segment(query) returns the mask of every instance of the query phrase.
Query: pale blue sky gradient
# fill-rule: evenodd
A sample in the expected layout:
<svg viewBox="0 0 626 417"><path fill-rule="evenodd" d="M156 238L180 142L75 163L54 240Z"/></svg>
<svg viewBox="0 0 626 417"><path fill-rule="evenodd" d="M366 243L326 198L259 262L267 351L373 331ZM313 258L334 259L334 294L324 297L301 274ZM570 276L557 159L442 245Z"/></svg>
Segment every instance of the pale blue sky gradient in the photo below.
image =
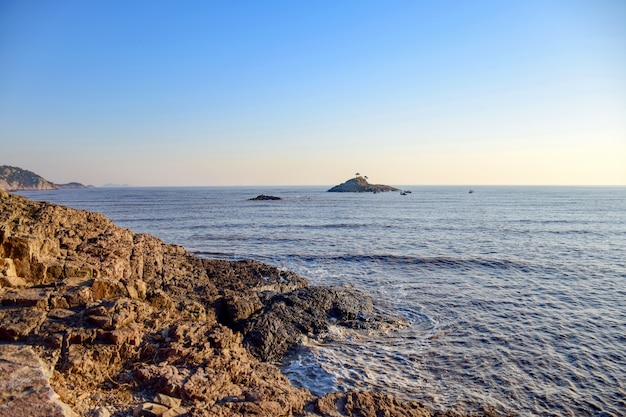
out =
<svg viewBox="0 0 626 417"><path fill-rule="evenodd" d="M5 1L0 1L0 163L28 168L55 182L78 181L91 184L128 183L135 185L277 185L336 184L358 171L367 174L373 182L396 184L626 184L626 0L458 1L133 1Z"/></svg>

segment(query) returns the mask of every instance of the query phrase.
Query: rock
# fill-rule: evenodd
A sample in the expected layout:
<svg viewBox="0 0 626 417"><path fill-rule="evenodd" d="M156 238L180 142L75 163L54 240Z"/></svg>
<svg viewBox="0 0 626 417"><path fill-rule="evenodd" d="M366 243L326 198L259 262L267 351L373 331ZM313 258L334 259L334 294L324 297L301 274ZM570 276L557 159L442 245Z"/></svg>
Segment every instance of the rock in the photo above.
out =
<svg viewBox="0 0 626 417"><path fill-rule="evenodd" d="M15 266L12 259L10 258L0 258L0 276L16 276L16 273Z"/></svg>
<svg viewBox="0 0 626 417"><path fill-rule="evenodd" d="M274 196L266 195L261 194L256 197L249 199L251 201L274 201L283 200L281 199L283 198Z"/></svg>
<svg viewBox="0 0 626 417"><path fill-rule="evenodd" d="M189 416L189 413L187 409L182 407L175 407L177 408L172 408L162 414L161 417L185 417Z"/></svg>
<svg viewBox="0 0 626 417"><path fill-rule="evenodd" d="M124 297L128 296L128 292L126 288L119 280L111 278L106 277L102 277L94 280L91 288L93 299L99 300L102 299L110 299L115 298Z"/></svg>
<svg viewBox="0 0 626 417"><path fill-rule="evenodd" d="M349 417L377 417L382 415L390 417L431 417L430 412L422 405L416 402L401 402L393 397L379 393L367 392L350 392L346 393L334 393L326 395L315 402L314 410L323 416L336 417L344 416Z"/></svg>
<svg viewBox="0 0 626 417"><path fill-rule="evenodd" d="M222 294L227 290L233 291L243 295L253 292L258 294L264 292L286 292L305 287L309 284L305 280L292 272L282 271L275 267L258 262L249 260L237 261L203 260L203 265L210 279L219 287Z"/></svg>
<svg viewBox="0 0 626 417"><path fill-rule="evenodd" d="M0 291L0 340L13 345L0 348L26 349L55 371L49 385L37 382L32 391L21 385L7 385L6 375L23 372L14 365L20 361L0 361L0 417L17 416L72 415L61 406L55 409L54 392L80 416L91 417L96 413L118 415L205 416L321 416L321 409L341 413L377 410L379 414L412 409L391 399L343 395L319 400L306 390L294 387L277 367L266 361L277 361L303 337L324 338L331 324L370 331L398 328L403 320L376 312L370 299L349 288L313 287L298 275L255 261L205 260L149 235L139 235L117 226L102 215L29 200L0 190L0 253L2 277L20 277L23 281L4 281Z"/></svg>
<svg viewBox="0 0 626 417"><path fill-rule="evenodd" d="M107 408L103 407L97 407L93 412L92 417L110 417L111 415L110 411Z"/></svg>
<svg viewBox="0 0 626 417"><path fill-rule="evenodd" d="M154 397L153 402L166 406L170 408L176 408L181 406L181 399L168 396L164 394L159 393Z"/></svg>
<svg viewBox="0 0 626 417"><path fill-rule="evenodd" d="M5 276L0 275L0 288L4 287L13 288L24 288L28 286L28 285L24 279L13 275Z"/></svg>
<svg viewBox="0 0 626 417"><path fill-rule="evenodd" d="M84 313L88 323L92 324L103 330L116 330L131 323L142 322L151 316L152 309L144 303L126 298L118 298L113 300L103 300L98 304L86 309Z"/></svg>
<svg viewBox="0 0 626 417"><path fill-rule="evenodd" d="M50 299L54 289L46 288L28 288L26 289L8 289L0 298L0 305L5 306L36 307L42 309L48 309Z"/></svg>
<svg viewBox="0 0 626 417"><path fill-rule="evenodd" d="M387 185L369 184L365 178L361 176L356 176L358 177L350 179L343 183L339 185L335 186L328 190L328 192L374 192L372 193L395 191L401 191L401 190Z"/></svg>
<svg viewBox="0 0 626 417"><path fill-rule="evenodd" d="M224 302L226 306L227 316L227 322L234 324L247 319L256 312L260 310L263 306L257 294L254 293L250 294L242 294L229 291L224 299Z"/></svg>
<svg viewBox="0 0 626 417"><path fill-rule="evenodd" d="M188 416L189 412L187 409L181 406L181 399L172 397L161 393L158 393L151 402L144 403L135 408L133 415L143 416L172 417Z"/></svg>
<svg viewBox="0 0 626 417"><path fill-rule="evenodd" d="M163 405L154 403L147 402L137 406L133 411L133 417L162 417L163 414L169 410L169 408Z"/></svg>
<svg viewBox="0 0 626 417"><path fill-rule="evenodd" d="M30 347L0 345L0 390L0 417L76 417L75 413L65 404L59 400L49 383L50 371Z"/></svg>
<svg viewBox="0 0 626 417"><path fill-rule="evenodd" d="M404 327L409 324L399 317L374 312L371 298L366 295L352 289L320 286L321 287L305 287L287 293L277 294L267 301L263 313L253 318L243 325L244 341L253 355L264 361L277 362L304 337L323 339L327 333L331 324L357 329L374 330L385 330Z"/></svg>
<svg viewBox="0 0 626 417"><path fill-rule="evenodd" d="M9 341L22 341L28 338L44 321L46 317L46 312L36 308L30 307L23 307L19 308L6 308L0 309L0 340Z"/></svg>

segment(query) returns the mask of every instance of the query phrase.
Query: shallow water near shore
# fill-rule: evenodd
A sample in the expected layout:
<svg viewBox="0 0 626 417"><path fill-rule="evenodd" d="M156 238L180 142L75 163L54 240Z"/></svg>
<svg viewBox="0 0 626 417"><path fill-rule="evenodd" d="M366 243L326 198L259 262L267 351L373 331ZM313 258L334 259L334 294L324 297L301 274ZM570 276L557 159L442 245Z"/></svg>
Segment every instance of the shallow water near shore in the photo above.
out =
<svg viewBox="0 0 626 417"><path fill-rule="evenodd" d="M328 187L101 188L19 193L27 197L103 213L118 224L139 233L150 233L204 257L228 259L256 259L294 271L315 284L349 285L371 294L380 308L396 311L412 323L408 328L385 334L366 334L334 327L325 341L309 341L289 358L283 369L293 382L318 394L334 390L375 389L440 408L471 412L487 409L519 416L626 416L626 187L475 187L471 195L465 187L403 186L413 193L348 194L324 192ZM277 195L282 201L247 201L258 194Z"/></svg>

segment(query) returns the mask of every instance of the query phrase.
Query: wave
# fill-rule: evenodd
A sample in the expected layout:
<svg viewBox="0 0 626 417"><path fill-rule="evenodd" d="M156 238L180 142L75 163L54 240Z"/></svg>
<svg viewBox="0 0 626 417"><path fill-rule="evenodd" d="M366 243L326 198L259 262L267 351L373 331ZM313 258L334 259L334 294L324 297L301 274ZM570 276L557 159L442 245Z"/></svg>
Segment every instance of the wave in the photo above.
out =
<svg viewBox="0 0 626 417"><path fill-rule="evenodd" d="M483 268L513 270L527 272L535 268L535 266L527 262L499 259L473 258L460 258L442 256L424 257L389 255L349 255L327 256L302 256L294 255L293 257L309 262L335 262L364 263L369 262L393 265L412 265L428 267L447 268Z"/></svg>
<svg viewBox="0 0 626 417"><path fill-rule="evenodd" d="M374 225L371 223L329 223L325 224L307 224L301 225L302 228L309 229L335 229L348 228L353 229L360 228L371 227Z"/></svg>
<svg viewBox="0 0 626 417"><path fill-rule="evenodd" d="M249 257L239 255L233 252L221 252L211 251L193 250L190 252L197 256L204 258L215 259L238 260L244 259L248 259Z"/></svg>
<svg viewBox="0 0 626 417"><path fill-rule="evenodd" d="M374 263L391 267L414 266L418 267L442 269L461 269L465 270L486 268L496 270L501 270L521 272L530 272L541 267L526 262L497 259L473 258L460 258L441 256L423 257L388 255L340 255L334 256L312 255L302 255L296 254L284 256L270 256L258 254L247 254L243 252L229 252L197 250L191 252L198 256L237 259L248 258L271 263L280 262L280 258L296 260L300 262L321 264L344 263L352 263L357 264Z"/></svg>

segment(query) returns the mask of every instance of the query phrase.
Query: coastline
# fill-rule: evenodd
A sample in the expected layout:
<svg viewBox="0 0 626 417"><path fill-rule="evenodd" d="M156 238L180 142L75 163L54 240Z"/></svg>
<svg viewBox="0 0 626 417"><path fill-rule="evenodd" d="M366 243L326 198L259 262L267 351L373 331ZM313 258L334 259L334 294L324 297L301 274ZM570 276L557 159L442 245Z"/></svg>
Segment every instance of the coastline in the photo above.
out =
<svg viewBox="0 0 626 417"><path fill-rule="evenodd" d="M380 411L392 415L454 415L433 413L417 402L401 402L383 393L363 392L333 393L318 398L306 390L294 387L274 364L303 337L320 337L331 319L347 327L386 331L405 325L399 317L375 315L361 294L333 287L313 287L297 275L254 261L223 261L203 259L149 235L136 234L115 225L103 215L30 200L1 191L0 239L2 324L0 331L4 351L9 344L30 348L51 372L50 388L79 415L94 415L98 412L116 415L145 415L143 408L161 404L163 415L268 415L336 416L373 415ZM179 401L168 407L155 401L159 394ZM0 413L11 408L11 400L0 407ZM9 393L22 400L29 393Z"/></svg>

